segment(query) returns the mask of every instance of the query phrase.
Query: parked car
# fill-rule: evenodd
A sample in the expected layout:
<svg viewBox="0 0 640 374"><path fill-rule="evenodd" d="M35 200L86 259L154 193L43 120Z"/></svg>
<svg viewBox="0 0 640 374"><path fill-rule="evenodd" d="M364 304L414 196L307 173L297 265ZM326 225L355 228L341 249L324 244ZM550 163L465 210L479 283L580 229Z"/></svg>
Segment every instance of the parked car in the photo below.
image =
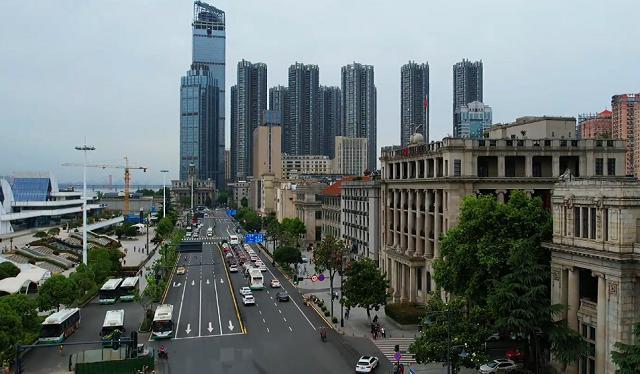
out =
<svg viewBox="0 0 640 374"><path fill-rule="evenodd" d="M504 372L507 371L511 371L517 369L518 365L514 361L507 359L497 359L485 364L480 367L479 372L483 374Z"/></svg>
<svg viewBox="0 0 640 374"><path fill-rule="evenodd" d="M523 362L524 360L524 354L518 347L510 349L505 353L506 358L512 360L516 362Z"/></svg>

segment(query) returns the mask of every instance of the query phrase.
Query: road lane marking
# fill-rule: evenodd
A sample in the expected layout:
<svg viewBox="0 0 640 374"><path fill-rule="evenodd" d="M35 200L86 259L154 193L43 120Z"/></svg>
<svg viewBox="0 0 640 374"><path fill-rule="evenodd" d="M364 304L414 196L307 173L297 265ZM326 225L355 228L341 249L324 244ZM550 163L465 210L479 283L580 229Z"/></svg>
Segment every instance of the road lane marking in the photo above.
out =
<svg viewBox="0 0 640 374"><path fill-rule="evenodd" d="M188 323L186 331L187 335L188 334L192 331L190 328L190 323Z"/></svg>
<svg viewBox="0 0 640 374"><path fill-rule="evenodd" d="M228 327L230 331L233 331L234 327L231 320L229 320L229 324Z"/></svg>
<svg viewBox="0 0 640 374"><path fill-rule="evenodd" d="M261 310L258 310L260 315L262 315L262 314Z"/></svg>
<svg viewBox="0 0 640 374"><path fill-rule="evenodd" d="M270 331L268 327L267 328L267 333L270 333Z"/></svg>
<svg viewBox="0 0 640 374"><path fill-rule="evenodd" d="M289 329L292 333L292 329L291 326L289 326Z"/></svg>
<svg viewBox="0 0 640 374"><path fill-rule="evenodd" d="M210 335L196 336L189 336L174 338L171 340L176 340L195 339L201 339L215 337L231 336L238 335L242 335L245 333L241 332L238 332L234 333L227 333Z"/></svg>
<svg viewBox="0 0 640 374"><path fill-rule="evenodd" d="M266 323L265 319L263 317L262 319L263 323Z"/></svg>
<svg viewBox="0 0 640 374"><path fill-rule="evenodd" d="M282 313L282 312L279 308L278 310L281 315Z"/></svg>
<svg viewBox="0 0 640 374"><path fill-rule="evenodd" d="M195 284L195 280L192 280L191 285L192 286L196 285Z"/></svg>
<svg viewBox="0 0 640 374"><path fill-rule="evenodd" d="M181 298L179 312L178 319L176 327L176 335L178 334L181 317L181 314L184 298L186 287L187 282L186 281L184 287L183 285L183 290Z"/></svg>
<svg viewBox="0 0 640 374"><path fill-rule="evenodd" d="M201 334L202 316L202 281L201 279L199 283L200 285L199 304L199 322L198 320L199 328L199 337Z"/></svg>
<svg viewBox="0 0 640 374"><path fill-rule="evenodd" d="M287 322L285 317L283 317L284 322Z"/></svg>
<svg viewBox="0 0 640 374"><path fill-rule="evenodd" d="M209 320L207 331L208 330L210 334L211 334L211 333L213 330L212 324Z"/></svg>
<svg viewBox="0 0 640 374"><path fill-rule="evenodd" d="M217 286L215 282L214 283L214 287L216 298L216 302L218 318L219 326L221 334L222 332L222 327L221 322L220 309L218 297Z"/></svg>

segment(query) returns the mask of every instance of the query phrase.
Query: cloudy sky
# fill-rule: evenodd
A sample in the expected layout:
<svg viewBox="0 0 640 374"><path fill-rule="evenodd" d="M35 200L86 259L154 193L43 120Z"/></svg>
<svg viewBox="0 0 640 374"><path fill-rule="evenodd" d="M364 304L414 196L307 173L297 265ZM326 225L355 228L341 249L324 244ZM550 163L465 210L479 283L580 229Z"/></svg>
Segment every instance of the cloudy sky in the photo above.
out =
<svg viewBox="0 0 640 374"><path fill-rule="evenodd" d="M321 84L338 86L340 67L354 61L374 65L378 99L378 147L399 143L400 66L410 60L430 63L431 138L438 139L451 133L452 65L463 58L484 61L484 101L494 108L494 122L507 122L524 115L575 115L609 108L611 94L640 91L640 44L637 37L637 0L621 0L614 3L596 0L531 1L517 0L423 0L419 1L337 0L219 0L210 3L227 13L227 89L236 82L236 63L242 58L267 64L269 85L286 84L287 67L296 61L319 65ZM51 171L62 181L80 181L81 169L60 167L62 162L81 162L81 155L72 149L84 140L98 148L89 155L93 163L120 163L125 154L134 163L152 168L147 174L133 174L137 182L161 182L160 168L170 169L172 178L178 175L179 78L190 66L192 2L188 0L30 0L0 0L0 176L22 171ZM106 183L108 173L113 175L114 183L123 180L119 171L90 170L89 180Z"/></svg>

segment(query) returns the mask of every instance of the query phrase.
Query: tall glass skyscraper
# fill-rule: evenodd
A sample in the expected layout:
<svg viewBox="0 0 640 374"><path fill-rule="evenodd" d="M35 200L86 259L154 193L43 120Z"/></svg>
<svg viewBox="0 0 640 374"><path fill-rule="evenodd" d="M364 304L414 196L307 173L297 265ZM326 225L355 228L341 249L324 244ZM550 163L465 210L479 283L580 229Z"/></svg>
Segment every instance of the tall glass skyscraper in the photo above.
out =
<svg viewBox="0 0 640 374"><path fill-rule="evenodd" d="M461 107L475 101L483 102L483 66L482 61L473 62L463 59L463 61L455 64L453 67L453 137L461 137Z"/></svg>
<svg viewBox="0 0 640 374"><path fill-rule="evenodd" d="M428 63L419 64L411 61L401 67L401 144L403 147L408 145L411 137L419 128L425 142L429 144L429 110L428 106L429 84L429 67Z"/></svg>
<svg viewBox="0 0 640 374"><path fill-rule="evenodd" d="M224 187L224 156L225 138L224 134L225 122L225 15L223 11L200 1L195 1L192 28L192 67L181 80L180 125L180 180L188 179L190 165L193 164L196 179L214 179L217 188Z"/></svg>

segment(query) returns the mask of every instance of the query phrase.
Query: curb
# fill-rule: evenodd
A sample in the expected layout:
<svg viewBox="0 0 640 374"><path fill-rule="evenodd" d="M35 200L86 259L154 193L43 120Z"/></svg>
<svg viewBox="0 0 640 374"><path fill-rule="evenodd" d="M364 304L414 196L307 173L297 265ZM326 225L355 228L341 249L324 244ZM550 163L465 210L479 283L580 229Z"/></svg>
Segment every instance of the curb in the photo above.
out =
<svg viewBox="0 0 640 374"><path fill-rule="evenodd" d="M179 254L176 259L176 261L174 265L171 269L171 276L165 287L165 290L162 299L162 304L165 304L166 298L171 287L173 278L175 273L175 270L180 258Z"/></svg>
<svg viewBox="0 0 640 374"><path fill-rule="evenodd" d="M338 331L334 325L328 320L327 319L321 311L317 309L315 303L311 303L311 307L318 315L329 327L335 331Z"/></svg>

